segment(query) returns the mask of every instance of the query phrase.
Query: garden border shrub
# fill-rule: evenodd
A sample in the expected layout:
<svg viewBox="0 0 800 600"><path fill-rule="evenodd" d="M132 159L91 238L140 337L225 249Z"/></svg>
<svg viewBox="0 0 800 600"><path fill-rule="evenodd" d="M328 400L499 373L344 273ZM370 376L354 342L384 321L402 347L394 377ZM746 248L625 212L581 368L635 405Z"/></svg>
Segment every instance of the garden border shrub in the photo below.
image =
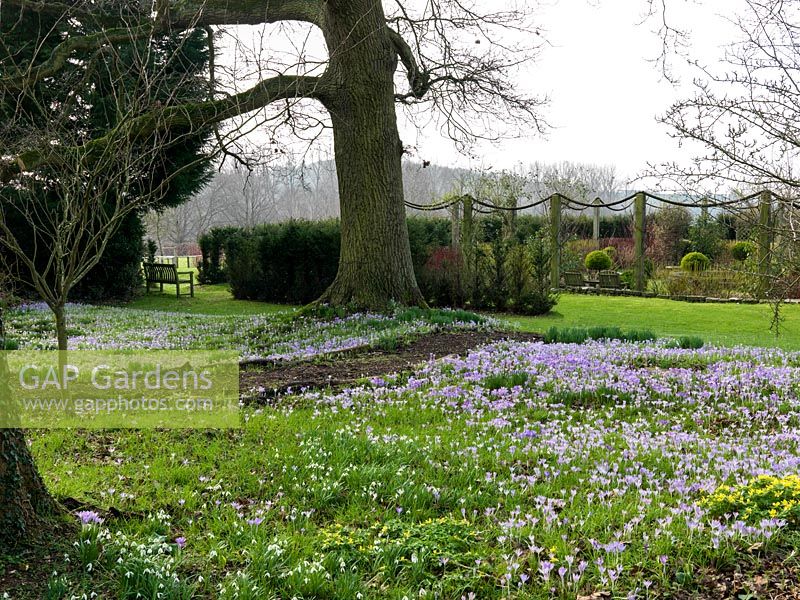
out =
<svg viewBox="0 0 800 600"><path fill-rule="evenodd" d="M690 252L682 258L680 266L682 270L689 272L696 272L703 271L709 268L711 261L706 255L700 252Z"/></svg>
<svg viewBox="0 0 800 600"><path fill-rule="evenodd" d="M613 265L613 260L609 253L604 250L595 250L588 253L584 260L584 266L589 270L598 271L611 269Z"/></svg>
<svg viewBox="0 0 800 600"><path fill-rule="evenodd" d="M755 245L750 241L737 241L731 246L730 251L732 256L736 261L743 262L752 255L755 253Z"/></svg>

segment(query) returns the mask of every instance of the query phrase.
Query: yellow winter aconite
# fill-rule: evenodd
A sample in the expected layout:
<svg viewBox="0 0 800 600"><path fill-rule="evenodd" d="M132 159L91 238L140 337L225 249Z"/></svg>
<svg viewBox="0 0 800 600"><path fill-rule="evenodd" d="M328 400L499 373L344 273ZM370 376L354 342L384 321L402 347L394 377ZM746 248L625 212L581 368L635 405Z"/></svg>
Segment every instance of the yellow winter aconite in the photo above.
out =
<svg viewBox="0 0 800 600"><path fill-rule="evenodd" d="M386 523L377 523L371 526L358 528L337 523L319 531L318 535L322 548L327 551L346 550L367 553L396 552L398 559L405 554L409 559L415 552L430 553L436 556L451 556L466 552L480 540L478 533L467 520L450 517L432 518L417 523L392 520Z"/></svg>
<svg viewBox="0 0 800 600"><path fill-rule="evenodd" d="M784 519L790 527L800 527L800 475L792 474L780 477L768 475L759 475L746 484L735 486L722 485L701 501L701 505L709 510L712 515L718 516L735 515L744 521L756 523L763 519Z"/></svg>

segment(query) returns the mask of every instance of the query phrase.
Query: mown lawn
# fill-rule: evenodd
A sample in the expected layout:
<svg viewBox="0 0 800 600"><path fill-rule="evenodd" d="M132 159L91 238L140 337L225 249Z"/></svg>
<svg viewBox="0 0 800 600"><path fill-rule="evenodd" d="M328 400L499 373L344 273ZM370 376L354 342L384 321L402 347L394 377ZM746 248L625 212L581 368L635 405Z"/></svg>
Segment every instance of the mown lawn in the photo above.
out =
<svg viewBox="0 0 800 600"><path fill-rule="evenodd" d="M125 306L130 308L148 310L186 313L190 314L227 315L261 315L293 310L296 307L243 300L236 300L232 298L227 284L207 285L195 285L195 298L187 296L176 297L175 286L165 285L163 294L156 288L151 290L150 294L144 294ZM182 284L182 291L188 291L188 284L185 290Z"/></svg>
<svg viewBox="0 0 800 600"><path fill-rule="evenodd" d="M658 299L611 296L600 296L573 294L562 294L559 303L550 314L539 317L503 317L526 331L542 332L553 326L565 327L617 326L623 329L649 329L660 336L672 336L696 335L709 342L731 346L740 344L767 347L778 347L790 350L800 350L800 305L786 305L782 308L784 317L778 338L770 331L771 311L769 305L690 303Z"/></svg>

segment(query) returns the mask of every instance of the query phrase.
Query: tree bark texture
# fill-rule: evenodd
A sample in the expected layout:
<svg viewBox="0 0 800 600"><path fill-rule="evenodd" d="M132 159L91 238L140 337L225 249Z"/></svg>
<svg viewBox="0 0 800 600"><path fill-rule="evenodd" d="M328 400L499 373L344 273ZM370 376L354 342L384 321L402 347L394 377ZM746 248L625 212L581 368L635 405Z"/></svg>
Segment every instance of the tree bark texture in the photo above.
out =
<svg viewBox="0 0 800 600"><path fill-rule="evenodd" d="M22 431L18 429L0 429L0 552L17 548L35 537L47 517L56 513L54 501L49 495L33 461Z"/></svg>
<svg viewBox="0 0 800 600"><path fill-rule="evenodd" d="M425 305L414 275L406 221L401 163L403 148L398 132L394 100L394 75L397 65L397 53L391 39L380 0L338 1L327 3L322 28L331 55L326 78L330 78L336 91L324 100L333 124L335 158L339 188L341 217L341 252L337 277L320 301L333 304L375 309L385 308L392 302L410 305Z"/></svg>

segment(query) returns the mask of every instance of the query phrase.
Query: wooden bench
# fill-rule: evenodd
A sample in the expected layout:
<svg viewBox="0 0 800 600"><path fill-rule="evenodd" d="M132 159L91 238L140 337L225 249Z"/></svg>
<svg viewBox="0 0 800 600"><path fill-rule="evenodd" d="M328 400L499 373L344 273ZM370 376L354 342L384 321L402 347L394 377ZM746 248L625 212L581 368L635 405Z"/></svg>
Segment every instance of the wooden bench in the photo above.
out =
<svg viewBox="0 0 800 600"><path fill-rule="evenodd" d="M143 266L146 283L146 293L150 293L150 284L159 284L162 293L165 284L175 285L177 297L184 295L194 296L194 289L193 272L179 272L176 266L171 264L148 263L144 263ZM181 295L181 284L189 283L189 292ZM188 275L188 279L184 278Z"/></svg>
<svg viewBox="0 0 800 600"><path fill-rule="evenodd" d="M588 283L582 273L575 271L565 271L563 275L565 287L570 288L579 288L586 287Z"/></svg>
<svg viewBox="0 0 800 600"><path fill-rule="evenodd" d="M599 287L602 289L627 289L628 286L622 282L620 273L613 271L600 271L598 275L599 283Z"/></svg>

